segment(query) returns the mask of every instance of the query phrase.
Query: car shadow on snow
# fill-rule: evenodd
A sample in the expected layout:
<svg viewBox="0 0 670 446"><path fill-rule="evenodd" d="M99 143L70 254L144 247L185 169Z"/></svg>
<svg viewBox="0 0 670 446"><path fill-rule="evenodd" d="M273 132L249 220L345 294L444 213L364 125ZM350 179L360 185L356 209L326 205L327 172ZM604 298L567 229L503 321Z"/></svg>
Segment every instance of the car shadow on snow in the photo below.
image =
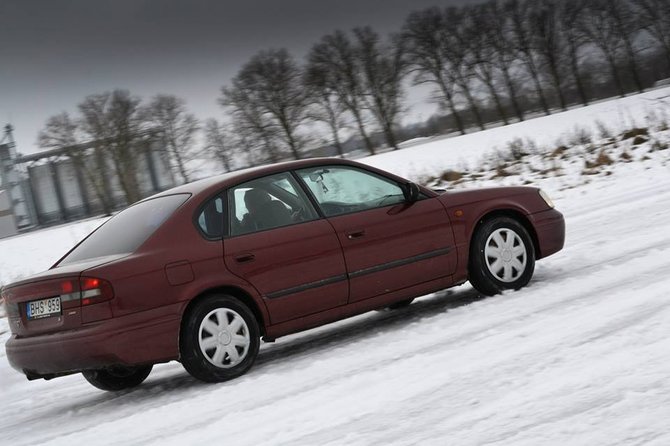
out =
<svg viewBox="0 0 670 446"><path fill-rule="evenodd" d="M312 332L308 331L288 338L284 342L262 348L255 365L246 376L251 379L257 374L282 364L290 364L297 358L309 355L327 348L333 348L371 335L378 336L407 326L412 323L464 306L483 299L479 293L471 287L442 291L416 301L406 308L391 310L386 309L368 313L316 329ZM178 372L161 370L137 388L115 393L96 393L92 388L90 395L75 402L71 400L66 403L67 409L59 405L48 407L45 415L62 413L63 409L72 414L85 413L90 415L91 411L101 411L114 410L121 404L136 405L146 401L163 398L170 400L179 400L182 394L195 392L209 393L211 384L203 383L193 378L184 371ZM221 386L236 385L239 379L216 385Z"/></svg>
<svg viewBox="0 0 670 446"><path fill-rule="evenodd" d="M424 318L430 317L485 299L482 295L472 288L468 287L459 290L449 289L415 301L408 307L395 310L385 309L358 316L315 330L313 334L306 332L296 339L292 339L284 344L273 346L265 351L261 351L254 367L250 373L285 362L294 361L297 357L309 355L316 351L333 347L372 335L378 336L407 326Z"/></svg>

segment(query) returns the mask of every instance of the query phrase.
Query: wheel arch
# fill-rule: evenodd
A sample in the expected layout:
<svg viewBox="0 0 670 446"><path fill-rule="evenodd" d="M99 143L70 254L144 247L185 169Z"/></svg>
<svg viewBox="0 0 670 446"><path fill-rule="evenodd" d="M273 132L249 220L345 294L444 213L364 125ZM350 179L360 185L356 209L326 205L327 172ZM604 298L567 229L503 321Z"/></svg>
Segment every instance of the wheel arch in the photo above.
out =
<svg viewBox="0 0 670 446"><path fill-rule="evenodd" d="M536 231L534 227L526 215L519 210L508 208L489 210L479 218L470 235L468 246L468 252L470 252L476 233L483 224L497 217L506 217L511 218L519 222L527 231L531 238L531 239L536 260L541 257L539 241Z"/></svg>
<svg viewBox="0 0 670 446"><path fill-rule="evenodd" d="M199 302L213 295L220 294L225 294L233 297L238 300L249 308L258 323L261 334L263 337L266 332L266 325L264 315L257 303L250 294L241 288L230 285L222 285L207 289L201 292L189 301L182 313L182 319L180 329L180 340L184 322L191 309Z"/></svg>

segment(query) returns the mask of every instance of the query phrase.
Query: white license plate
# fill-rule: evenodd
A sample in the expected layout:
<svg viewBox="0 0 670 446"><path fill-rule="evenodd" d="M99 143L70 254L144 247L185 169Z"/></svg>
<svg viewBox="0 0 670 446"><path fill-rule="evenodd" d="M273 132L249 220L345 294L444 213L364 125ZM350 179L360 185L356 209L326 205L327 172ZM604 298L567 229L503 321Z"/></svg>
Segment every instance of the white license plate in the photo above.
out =
<svg viewBox="0 0 670 446"><path fill-rule="evenodd" d="M61 314L61 301L60 297L49 298L26 303L26 309L27 319L30 320L42 318Z"/></svg>

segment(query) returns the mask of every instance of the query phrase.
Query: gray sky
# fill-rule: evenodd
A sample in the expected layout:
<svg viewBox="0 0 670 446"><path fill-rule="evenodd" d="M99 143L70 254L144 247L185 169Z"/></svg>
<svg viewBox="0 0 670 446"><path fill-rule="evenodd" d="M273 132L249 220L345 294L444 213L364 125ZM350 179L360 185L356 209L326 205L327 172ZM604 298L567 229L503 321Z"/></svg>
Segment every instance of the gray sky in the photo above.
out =
<svg viewBox="0 0 670 446"><path fill-rule="evenodd" d="M163 92L180 95L200 118L219 117L223 114L216 102L220 89L255 52L268 47L286 47L301 58L321 36L338 28L347 29L361 25L370 25L382 33L397 31L410 11L434 5L441 6L463 4L473 0L334 0L328 1L306 0L68 0L0 0L0 126L9 121L15 126L18 151L28 153L39 149L35 145L37 134L49 116L64 110L74 113L77 105L86 95L116 88L127 88L144 98Z"/></svg>

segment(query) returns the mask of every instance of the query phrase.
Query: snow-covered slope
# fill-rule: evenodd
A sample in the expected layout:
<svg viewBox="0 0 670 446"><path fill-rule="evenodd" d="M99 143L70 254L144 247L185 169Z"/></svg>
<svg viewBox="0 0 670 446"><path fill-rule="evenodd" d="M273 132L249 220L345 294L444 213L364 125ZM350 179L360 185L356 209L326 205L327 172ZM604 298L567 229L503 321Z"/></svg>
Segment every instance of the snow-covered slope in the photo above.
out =
<svg viewBox="0 0 670 446"><path fill-rule="evenodd" d="M507 145L515 140L532 140L539 150L551 151L579 133L586 132L597 136L602 127L616 134L627 129L649 125L649 121L664 121L670 124L670 86L633 96L605 101L567 111L470 134L445 139L440 137L399 151L388 152L360 160L371 165L384 169L405 177L411 177L416 180L430 176L438 176L446 169L460 169L466 166L471 168L485 160L495 156L497 151L507 151Z"/></svg>
<svg viewBox="0 0 670 446"><path fill-rule="evenodd" d="M257 364L244 378L218 385L206 385L195 381L177 363L157 366L147 382L132 393L108 394L94 389L77 375L49 381L29 382L10 368L0 352L0 444L97 444L150 445L219 444L277 445L276 444L327 445L443 444L480 445L480 444L532 445L555 444L670 445L670 170L665 163L636 162L617 166L610 176L594 176L588 183L573 188L553 187L554 180L547 180L558 207L565 214L568 234L565 250L537 264L536 274L528 289L480 300L468 285L421 298L405 310L374 312L264 345ZM23 274L52 261L64 247L59 245L68 236L65 227L0 241L0 262L12 266L12 276ZM417 162L420 146L367 160L372 163L393 156L397 173L406 173L413 168L419 174L436 164L427 157L420 173L410 162ZM22 261L20 255L22 245L45 254ZM0 332L7 327L0 318ZM660 153L668 159L670 149Z"/></svg>

